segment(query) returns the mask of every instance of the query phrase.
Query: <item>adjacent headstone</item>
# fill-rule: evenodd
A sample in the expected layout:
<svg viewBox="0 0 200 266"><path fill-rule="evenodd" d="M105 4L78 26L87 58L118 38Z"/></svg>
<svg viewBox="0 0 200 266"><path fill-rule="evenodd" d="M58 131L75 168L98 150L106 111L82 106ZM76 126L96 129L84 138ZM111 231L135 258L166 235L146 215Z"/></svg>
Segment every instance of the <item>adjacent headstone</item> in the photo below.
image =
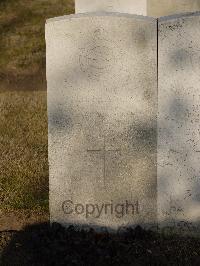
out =
<svg viewBox="0 0 200 266"><path fill-rule="evenodd" d="M110 12L116 12L134 14L142 15L146 16L147 14L147 0L76 0L75 3L75 9L76 13L97 12L101 12L105 11Z"/></svg>
<svg viewBox="0 0 200 266"><path fill-rule="evenodd" d="M135 14L146 16L158 17L189 12L200 11L200 0L75 0L75 7L76 13L95 12L115 12Z"/></svg>
<svg viewBox="0 0 200 266"><path fill-rule="evenodd" d="M177 16L159 19L158 78L159 91L158 96L158 108L159 112L158 119L158 198L159 220L161 226L170 225L177 228L189 230L200 228L200 13L195 13L182 16Z"/></svg>
<svg viewBox="0 0 200 266"><path fill-rule="evenodd" d="M166 16L170 15L183 13L188 12L200 11L200 0L147 0L147 15L150 16L157 17Z"/></svg>
<svg viewBox="0 0 200 266"><path fill-rule="evenodd" d="M133 15L100 13L96 14L72 15L48 20L46 26L47 61L48 103L49 135L50 196L50 208L51 220L66 226L70 224L91 226L97 229L104 227L111 230L116 230L121 227L139 225L146 227L156 224L157 218L157 181L156 158L157 144L156 135L157 124L156 120L157 110L157 20Z"/></svg>

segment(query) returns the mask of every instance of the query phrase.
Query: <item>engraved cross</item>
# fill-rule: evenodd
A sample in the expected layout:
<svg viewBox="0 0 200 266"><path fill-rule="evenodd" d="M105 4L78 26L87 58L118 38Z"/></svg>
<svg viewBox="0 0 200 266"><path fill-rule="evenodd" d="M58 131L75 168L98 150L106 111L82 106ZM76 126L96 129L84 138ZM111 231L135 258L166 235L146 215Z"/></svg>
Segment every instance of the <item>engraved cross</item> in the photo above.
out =
<svg viewBox="0 0 200 266"><path fill-rule="evenodd" d="M105 187L106 181L106 154L109 152L120 152L120 149L115 149L117 150L111 149L106 149L106 142L104 137L104 140L103 149L97 149L89 150L88 148L87 152L94 152L92 153L98 152L102 152L103 154L103 171L104 185Z"/></svg>

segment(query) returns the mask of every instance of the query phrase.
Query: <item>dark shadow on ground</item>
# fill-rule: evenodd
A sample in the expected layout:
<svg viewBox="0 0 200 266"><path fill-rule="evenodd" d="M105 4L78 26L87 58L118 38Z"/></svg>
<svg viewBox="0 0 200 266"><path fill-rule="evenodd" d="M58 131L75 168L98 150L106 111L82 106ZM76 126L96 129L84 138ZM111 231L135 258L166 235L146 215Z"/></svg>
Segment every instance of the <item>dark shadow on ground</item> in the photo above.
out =
<svg viewBox="0 0 200 266"><path fill-rule="evenodd" d="M22 231L12 233L12 237L3 253L1 265L21 265L76 265L80 266L99 265L162 265L200 265L200 239L186 238L182 238L175 236L162 236L151 231L145 231L138 227L134 229L127 229L126 231L112 235L105 231L103 234L96 233L92 230L77 230L71 225L67 230L57 224L53 224L52 227L47 223L27 227Z"/></svg>

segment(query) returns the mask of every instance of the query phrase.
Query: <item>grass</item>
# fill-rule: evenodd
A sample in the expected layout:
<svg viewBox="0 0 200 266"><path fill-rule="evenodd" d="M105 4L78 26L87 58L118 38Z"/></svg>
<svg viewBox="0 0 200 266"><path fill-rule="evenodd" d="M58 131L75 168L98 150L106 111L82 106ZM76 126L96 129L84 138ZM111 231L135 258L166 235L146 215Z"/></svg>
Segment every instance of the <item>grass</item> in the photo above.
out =
<svg viewBox="0 0 200 266"><path fill-rule="evenodd" d="M69 14L74 12L74 5L73 0L0 0L0 73L2 77L16 75L24 75L36 73L41 69L45 67L45 45L44 30L45 22L47 18Z"/></svg>
<svg viewBox="0 0 200 266"><path fill-rule="evenodd" d="M42 91L36 91L34 92L4 92L0 94L0 108L1 112L0 121L0 149L1 153L0 162L0 194L1 208L8 209L37 209L48 210L48 162L47 149L48 145L47 136L46 96L46 92Z"/></svg>
<svg viewBox="0 0 200 266"><path fill-rule="evenodd" d="M17 210L29 210L48 211L48 150L46 96L46 85L41 89L37 83L40 79L40 72L45 73L45 36L44 32L46 19L52 17L74 13L74 4L73 0L0 0L0 209L8 211ZM7 84L15 83L15 92L10 85L4 86L5 80ZM34 87L32 91L26 90L31 83ZM20 80L25 80L25 85L21 86Z"/></svg>

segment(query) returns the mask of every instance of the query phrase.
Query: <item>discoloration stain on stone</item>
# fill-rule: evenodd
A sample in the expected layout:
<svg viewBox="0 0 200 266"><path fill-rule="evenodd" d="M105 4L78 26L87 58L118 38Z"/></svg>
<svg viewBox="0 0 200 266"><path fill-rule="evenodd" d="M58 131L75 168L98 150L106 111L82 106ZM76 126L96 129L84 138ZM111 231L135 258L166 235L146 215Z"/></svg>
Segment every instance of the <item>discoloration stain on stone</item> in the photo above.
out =
<svg viewBox="0 0 200 266"><path fill-rule="evenodd" d="M50 133L55 130L62 131L66 131L64 132L68 133L73 130L73 125L72 118L71 118L69 113L64 113L62 108L57 107L57 108L54 109L49 111L49 125Z"/></svg>

